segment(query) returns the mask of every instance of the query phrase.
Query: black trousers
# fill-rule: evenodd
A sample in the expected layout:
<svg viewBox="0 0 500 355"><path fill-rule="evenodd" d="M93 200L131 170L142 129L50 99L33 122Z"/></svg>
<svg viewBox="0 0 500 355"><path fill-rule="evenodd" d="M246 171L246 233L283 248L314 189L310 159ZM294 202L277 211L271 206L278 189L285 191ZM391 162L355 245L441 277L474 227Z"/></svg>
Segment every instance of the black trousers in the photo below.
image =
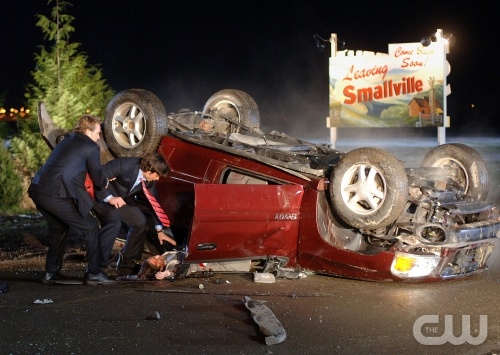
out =
<svg viewBox="0 0 500 355"><path fill-rule="evenodd" d="M94 209L102 226L101 228L105 228L109 224L113 225L112 232L115 238L119 233L121 227L116 228L116 221L119 220L119 226L123 223L126 227L126 243L122 251L124 257L132 259L140 259L143 252L146 236L149 214L147 207L145 205L143 208L128 204L117 209L109 204L101 202L103 203L94 203ZM108 252L110 253L112 248L112 244Z"/></svg>
<svg viewBox="0 0 500 355"><path fill-rule="evenodd" d="M104 268L108 265L111 255L114 243L116 238L119 234L121 227L121 219L115 207L103 202L98 202L94 201L93 210L100 223L100 230L99 234L100 244L100 255L101 267Z"/></svg>
<svg viewBox="0 0 500 355"><path fill-rule="evenodd" d="M143 251L146 238L148 220L145 208L130 205L126 205L118 209L118 212L123 222L127 225L128 229L126 243L122 252L123 252L124 257L134 259L140 259Z"/></svg>
<svg viewBox="0 0 500 355"><path fill-rule="evenodd" d="M97 274L101 272L101 259L99 233L99 225L97 219L90 214L90 213L82 217L78 211L73 199L57 198L38 192L31 192L30 196L34 202L37 208L47 220L49 233L48 244L48 251L46 259L46 271L53 273L59 272L63 264L64 254L68 245L68 232L70 228L76 233L84 238L87 253L88 263L88 271L93 274Z"/></svg>

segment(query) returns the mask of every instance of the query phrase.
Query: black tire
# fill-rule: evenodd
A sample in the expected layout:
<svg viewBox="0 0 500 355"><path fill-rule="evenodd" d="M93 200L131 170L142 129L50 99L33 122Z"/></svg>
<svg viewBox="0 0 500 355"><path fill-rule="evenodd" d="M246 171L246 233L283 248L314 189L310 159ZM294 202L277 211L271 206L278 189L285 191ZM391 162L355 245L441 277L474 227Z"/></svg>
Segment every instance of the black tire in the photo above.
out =
<svg viewBox="0 0 500 355"><path fill-rule="evenodd" d="M465 192L465 196L477 201L482 201L486 200L489 191L490 185L489 175L484 161L481 155L475 150L467 145L455 143L450 143L437 146L427 153L422 162L420 167L450 167L459 169L459 177L458 175L459 184Z"/></svg>
<svg viewBox="0 0 500 355"><path fill-rule="evenodd" d="M393 156L384 150L373 148L359 148L345 154L334 168L330 181L329 191L333 207L340 218L350 226L361 229L375 229L385 227L393 223L403 213L408 197L408 179L403 165Z"/></svg>
<svg viewBox="0 0 500 355"><path fill-rule="evenodd" d="M120 157L142 156L147 153L155 152L161 139L168 131L168 121L165 108L157 96L147 90L139 89L130 89L117 93L107 106L104 127L104 135L108 146L115 156Z"/></svg>
<svg viewBox="0 0 500 355"><path fill-rule="evenodd" d="M260 128L260 113L257 105L253 98L243 91L231 89L225 89L216 93L209 98L205 104L203 109L203 113L212 115L213 118L217 120L220 114L224 115L241 124L250 128ZM230 125L230 133L238 132L240 128L236 125Z"/></svg>

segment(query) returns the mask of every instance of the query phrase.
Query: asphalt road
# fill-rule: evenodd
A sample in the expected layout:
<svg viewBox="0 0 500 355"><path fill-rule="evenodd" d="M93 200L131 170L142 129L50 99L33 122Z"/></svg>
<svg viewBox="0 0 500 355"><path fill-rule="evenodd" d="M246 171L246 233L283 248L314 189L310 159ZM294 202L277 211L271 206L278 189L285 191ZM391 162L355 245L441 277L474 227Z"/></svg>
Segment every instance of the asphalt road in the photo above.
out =
<svg viewBox="0 0 500 355"><path fill-rule="evenodd" d="M123 282L108 286L58 285L44 285L40 283L42 271L0 271L0 282L8 282L10 292L0 294L0 354L234 354L500 354L500 261L497 250L495 262L487 272L464 280L425 284L379 283L358 281L315 275L295 280L279 279L274 284L255 283L251 274L221 274L173 281ZM265 339L243 302L245 296L264 301L286 330L286 341L275 345L265 345ZM443 345L425 345L420 342L444 335L446 325L445 315L452 315L453 340L446 334ZM416 320L425 315L439 315L439 321L426 324L414 330ZM471 332L461 332L462 315L470 315ZM83 277L83 269L71 268L65 274ZM161 319L152 320L146 319L157 311ZM480 315L486 315L487 325L480 323ZM462 345L452 345L450 341L462 340ZM50 299L52 303L33 303ZM468 344L480 341L486 335L478 345Z"/></svg>

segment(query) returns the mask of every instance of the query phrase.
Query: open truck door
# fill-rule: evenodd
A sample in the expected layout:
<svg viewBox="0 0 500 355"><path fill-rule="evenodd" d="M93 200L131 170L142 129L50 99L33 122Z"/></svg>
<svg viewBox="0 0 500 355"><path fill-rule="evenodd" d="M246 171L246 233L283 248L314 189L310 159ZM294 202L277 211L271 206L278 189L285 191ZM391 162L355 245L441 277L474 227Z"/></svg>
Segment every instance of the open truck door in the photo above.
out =
<svg viewBox="0 0 500 355"><path fill-rule="evenodd" d="M187 262L203 261L215 261L225 259L241 260L260 259L265 258L270 255L277 256L284 256L292 259L296 259L298 244L298 231L300 220L300 208L304 191L301 185L235 185L213 184L195 184L195 201L194 216L188 243L188 251Z"/></svg>

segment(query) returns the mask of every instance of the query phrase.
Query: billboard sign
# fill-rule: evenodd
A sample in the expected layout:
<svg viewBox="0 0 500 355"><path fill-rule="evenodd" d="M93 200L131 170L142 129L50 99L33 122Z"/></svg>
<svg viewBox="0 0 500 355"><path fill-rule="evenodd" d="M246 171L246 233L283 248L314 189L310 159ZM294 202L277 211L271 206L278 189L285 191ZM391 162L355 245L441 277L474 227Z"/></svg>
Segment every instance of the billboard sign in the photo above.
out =
<svg viewBox="0 0 500 355"><path fill-rule="evenodd" d="M447 127L446 112L446 95L450 92L446 85L446 77L449 73L449 65L446 59L446 49L442 41L435 41L425 46L420 43L407 43L389 44L387 54L362 51L333 51L329 67L330 91L330 127Z"/></svg>

